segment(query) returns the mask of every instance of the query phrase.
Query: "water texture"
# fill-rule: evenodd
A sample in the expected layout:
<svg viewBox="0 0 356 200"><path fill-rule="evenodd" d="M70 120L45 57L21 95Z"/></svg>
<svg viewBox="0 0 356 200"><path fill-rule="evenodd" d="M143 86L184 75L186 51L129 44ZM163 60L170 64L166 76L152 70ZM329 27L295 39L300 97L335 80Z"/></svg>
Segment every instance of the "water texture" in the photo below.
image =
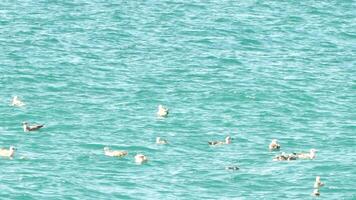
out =
<svg viewBox="0 0 356 200"><path fill-rule="evenodd" d="M138 1L68 0L18 1L2 0L0 4L0 146L8 148L12 144L18 149L14 159L0 159L0 199L71 199L76 200L93 199L310 199L315 178L318 174L326 185L320 190L322 199L356 199L356 64L356 2L351 0L311 1L263 1L255 0L237 1L219 0L193 1L177 0L173 1L157 0ZM272 158L279 152L268 152L268 145L273 138L278 138L285 153L305 151L314 148L319 150L316 160L301 160L290 162L273 162ZM129 156L120 159L103 156L104 146L129 151ZM36 133L24 134L21 125L24 120L33 123L43 123L47 126ZM208 147L209 140L223 140L227 134L235 138L230 146ZM171 108L169 118L158 119L155 114L159 103ZM27 105L23 108L9 107L13 95L19 95ZM146 165L135 165L134 158L135 153L144 153L150 159ZM161 146L154 144L157 136L167 139L170 144ZM225 166L240 166L238 171L226 171Z"/></svg>

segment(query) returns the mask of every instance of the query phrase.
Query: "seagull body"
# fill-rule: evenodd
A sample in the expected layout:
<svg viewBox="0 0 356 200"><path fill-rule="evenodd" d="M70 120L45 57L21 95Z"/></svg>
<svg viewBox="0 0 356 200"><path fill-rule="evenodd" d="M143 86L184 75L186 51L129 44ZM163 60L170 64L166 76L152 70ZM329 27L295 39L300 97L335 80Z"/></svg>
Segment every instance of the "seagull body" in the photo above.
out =
<svg viewBox="0 0 356 200"><path fill-rule="evenodd" d="M208 144L214 146L227 144L231 144L231 142L232 138L229 136L228 135L225 139L225 141L209 141Z"/></svg>
<svg viewBox="0 0 356 200"><path fill-rule="evenodd" d="M299 159L313 159L317 156L316 155L317 150L311 148L310 153L299 153L285 154L283 151L281 155L279 155L275 156L274 161L296 160Z"/></svg>
<svg viewBox="0 0 356 200"><path fill-rule="evenodd" d="M169 112L169 110L161 105L160 106L159 104L158 109L157 115L160 117L167 117Z"/></svg>
<svg viewBox="0 0 356 200"><path fill-rule="evenodd" d="M280 144L278 144L278 140L277 139L273 139L269 146L269 150L273 151L274 150L279 150L280 148Z"/></svg>
<svg viewBox="0 0 356 200"><path fill-rule="evenodd" d="M162 139L159 137L157 137L156 140L156 144L167 144L168 143L167 140Z"/></svg>
<svg viewBox="0 0 356 200"><path fill-rule="evenodd" d="M32 125L30 126L27 122L23 122L23 128L24 132L35 131L43 127L44 127L43 123L42 125Z"/></svg>
<svg viewBox="0 0 356 200"><path fill-rule="evenodd" d="M141 154L137 154L135 157L135 162L138 164L142 164L148 161L148 159L145 155Z"/></svg>
<svg viewBox="0 0 356 200"><path fill-rule="evenodd" d="M20 107L24 106L26 104L24 103L20 100L18 96L14 96L11 103L11 106Z"/></svg>
<svg viewBox="0 0 356 200"><path fill-rule="evenodd" d="M7 157L11 159L12 159L15 153L15 149L16 151L15 147L12 146L11 145L9 149L4 148L0 149L0 156L3 157Z"/></svg>
<svg viewBox="0 0 356 200"><path fill-rule="evenodd" d="M310 152L308 153L298 153L297 156L299 159L312 159L316 158L316 154L317 150L315 149L310 149Z"/></svg>
<svg viewBox="0 0 356 200"><path fill-rule="evenodd" d="M115 157L123 157L129 154L128 153L127 151L112 150L111 151L109 147L105 147L104 149L104 153L106 156Z"/></svg>

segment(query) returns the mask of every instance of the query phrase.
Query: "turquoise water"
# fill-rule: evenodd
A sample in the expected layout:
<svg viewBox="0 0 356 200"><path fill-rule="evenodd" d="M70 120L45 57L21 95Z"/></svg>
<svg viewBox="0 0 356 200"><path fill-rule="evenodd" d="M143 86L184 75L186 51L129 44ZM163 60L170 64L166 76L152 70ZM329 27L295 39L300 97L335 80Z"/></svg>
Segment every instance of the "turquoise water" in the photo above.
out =
<svg viewBox="0 0 356 200"><path fill-rule="evenodd" d="M356 111L356 70L355 65L356 45L356 2L349 0L323 1L209 1L105 1L63 0L31 1L5 0L0 3L0 146L8 148L12 144L18 149L13 160L0 159L0 199L217 199L310 199L315 176L319 175L326 185L320 190L322 199L356 199ZM299 152L315 148L319 150L316 160L302 160L287 162L273 162L272 158L279 152L268 152L268 145L273 138L279 139L284 153ZM103 146L129 151L129 156L120 159L103 156ZM21 125L23 121L47 124L40 132L24 134ZM222 140L228 134L234 138L232 145L213 148L206 145L209 140ZM158 119L155 114L159 103L171 108L169 118ZM23 108L9 107L13 95L19 95L27 105ZM137 153L143 153L149 157L149 163L136 166L133 156ZM167 139L171 144L160 146L154 144L157 136ZM240 166L239 171L226 171L225 166Z"/></svg>

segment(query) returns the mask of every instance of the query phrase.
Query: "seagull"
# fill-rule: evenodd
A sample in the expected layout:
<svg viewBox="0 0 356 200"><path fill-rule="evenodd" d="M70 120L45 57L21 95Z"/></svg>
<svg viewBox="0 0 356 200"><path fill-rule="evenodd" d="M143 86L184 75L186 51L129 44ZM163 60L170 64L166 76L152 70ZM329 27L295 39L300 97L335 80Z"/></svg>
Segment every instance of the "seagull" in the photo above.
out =
<svg viewBox="0 0 356 200"><path fill-rule="evenodd" d="M224 168L226 169L224 170L231 170L236 171L234 170L239 170L239 167L235 166L228 166Z"/></svg>
<svg viewBox="0 0 356 200"><path fill-rule="evenodd" d="M278 144L278 140L277 139L273 139L269 146L269 150L273 151L274 150L279 150L280 148L280 144Z"/></svg>
<svg viewBox="0 0 356 200"><path fill-rule="evenodd" d="M295 155L300 159L312 159L316 158L316 154L317 150L315 149L310 149L310 152L308 153L299 153Z"/></svg>
<svg viewBox="0 0 356 200"><path fill-rule="evenodd" d="M156 140L156 144L167 144L168 143L167 140L162 139L159 137L157 137Z"/></svg>
<svg viewBox="0 0 356 200"><path fill-rule="evenodd" d="M169 113L169 110L161 105L160 106L159 104L158 109L157 115L160 117L167 117Z"/></svg>
<svg viewBox="0 0 356 200"><path fill-rule="evenodd" d="M324 183L320 181L320 176L316 176L316 180L314 184L314 188L319 188L325 185L324 184Z"/></svg>
<svg viewBox="0 0 356 200"><path fill-rule="evenodd" d="M129 152L125 151L112 150L108 147L104 147L104 153L106 156L115 157L123 157L127 155L129 154L127 153Z"/></svg>
<svg viewBox="0 0 356 200"><path fill-rule="evenodd" d="M26 104L22 102L18 96L14 96L11 103L11 106L20 107L24 106Z"/></svg>
<svg viewBox="0 0 356 200"><path fill-rule="evenodd" d="M43 124L41 125L33 125L31 126L26 122L21 123L23 124L23 126L24 132L35 131L45 126Z"/></svg>
<svg viewBox="0 0 356 200"><path fill-rule="evenodd" d="M4 148L0 149L0 156L3 157L7 157L11 159L12 159L15 153L16 148L14 146L10 146L9 149Z"/></svg>
<svg viewBox="0 0 356 200"><path fill-rule="evenodd" d="M135 157L135 162L138 164L142 164L148 161L148 159L145 155L141 154L137 154Z"/></svg>
<svg viewBox="0 0 356 200"><path fill-rule="evenodd" d="M228 135L225 139L225 141L209 141L208 144L214 146L218 145L231 144L231 142L232 138L229 136Z"/></svg>

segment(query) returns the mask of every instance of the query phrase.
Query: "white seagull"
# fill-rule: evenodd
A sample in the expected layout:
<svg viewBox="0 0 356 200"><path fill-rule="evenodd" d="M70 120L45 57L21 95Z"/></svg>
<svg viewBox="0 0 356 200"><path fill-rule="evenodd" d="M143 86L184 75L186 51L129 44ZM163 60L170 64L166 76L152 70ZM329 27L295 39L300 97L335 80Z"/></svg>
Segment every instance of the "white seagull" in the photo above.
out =
<svg viewBox="0 0 356 200"><path fill-rule="evenodd" d="M26 104L22 102L18 96L14 96L11 103L11 106L20 107L24 106Z"/></svg>
<svg viewBox="0 0 356 200"><path fill-rule="evenodd" d="M310 149L310 152L308 153L299 153L295 156L297 156L297 158L302 159L312 159L316 158L316 154L317 150L315 149Z"/></svg>
<svg viewBox="0 0 356 200"><path fill-rule="evenodd" d="M16 148L14 146L10 146L9 149L3 148L0 149L0 156L3 157L7 157L11 159L12 159L15 153Z"/></svg>
<svg viewBox="0 0 356 200"><path fill-rule="evenodd" d="M115 157L123 157L129 154L128 153L127 151L113 150L112 150L108 147L104 147L104 153L106 156Z"/></svg>
<svg viewBox="0 0 356 200"><path fill-rule="evenodd" d="M158 109L157 115L160 117L167 117L169 113L169 110L161 105L160 106L159 104Z"/></svg>
<svg viewBox="0 0 356 200"><path fill-rule="evenodd" d="M218 145L231 144L231 142L232 138L229 136L228 135L225 139L225 141L209 141L208 144L214 146Z"/></svg>
<svg viewBox="0 0 356 200"><path fill-rule="evenodd" d="M138 164L142 164L148 161L148 159L145 155L141 154L137 154L135 157L135 162Z"/></svg>
<svg viewBox="0 0 356 200"><path fill-rule="evenodd" d="M278 140L277 139L273 139L271 143L269 145L269 150L273 151L274 150L279 150L280 148L280 144L278 144Z"/></svg>
<svg viewBox="0 0 356 200"><path fill-rule="evenodd" d="M156 144L167 144L168 143L167 140L162 139L159 137L157 137L156 140Z"/></svg>

